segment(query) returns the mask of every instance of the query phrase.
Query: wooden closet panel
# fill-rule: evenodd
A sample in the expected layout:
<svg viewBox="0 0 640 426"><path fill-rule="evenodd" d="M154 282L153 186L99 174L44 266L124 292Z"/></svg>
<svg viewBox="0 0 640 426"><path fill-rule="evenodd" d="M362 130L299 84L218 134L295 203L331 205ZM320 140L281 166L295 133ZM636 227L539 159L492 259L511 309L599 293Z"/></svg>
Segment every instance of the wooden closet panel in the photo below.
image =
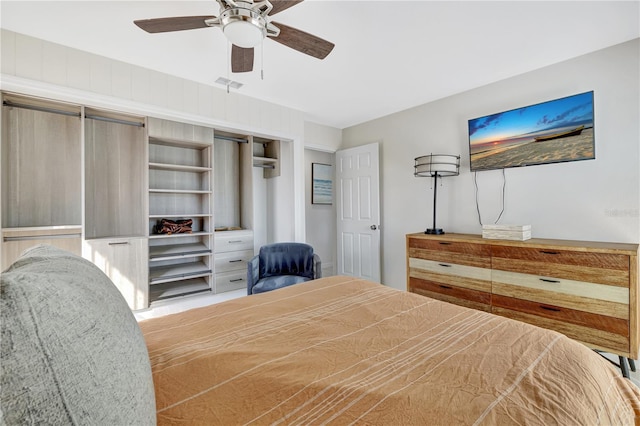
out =
<svg viewBox="0 0 640 426"><path fill-rule="evenodd" d="M240 148L237 142L216 139L214 143L214 183L215 187L214 196L214 216L216 228L225 227L241 227L241 209L240 162Z"/></svg>
<svg viewBox="0 0 640 426"><path fill-rule="evenodd" d="M85 233L87 238L123 236L141 236L146 234L144 200L146 196L145 139L144 129L140 127L91 119L85 119L85 154L86 226Z"/></svg>
<svg viewBox="0 0 640 426"><path fill-rule="evenodd" d="M3 106L2 167L2 203L3 207L2 224L4 228L70 225L81 225L81 121L79 117L6 106Z"/></svg>

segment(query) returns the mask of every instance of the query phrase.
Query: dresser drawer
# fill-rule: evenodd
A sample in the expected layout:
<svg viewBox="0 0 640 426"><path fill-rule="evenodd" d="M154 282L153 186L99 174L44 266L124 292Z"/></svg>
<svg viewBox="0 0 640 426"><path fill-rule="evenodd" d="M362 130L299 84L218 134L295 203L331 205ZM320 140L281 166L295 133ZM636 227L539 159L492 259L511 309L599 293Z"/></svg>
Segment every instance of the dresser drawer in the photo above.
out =
<svg viewBox="0 0 640 426"><path fill-rule="evenodd" d="M409 291L418 294L439 300L471 308L490 312L491 308L491 294L487 292L479 291L447 284L439 283L417 278L410 278L409 283Z"/></svg>
<svg viewBox="0 0 640 426"><path fill-rule="evenodd" d="M497 306L492 306L492 313L502 316L559 332L590 347L601 349L610 352L621 354L629 353L631 348L630 343L630 337L624 333L620 334L614 332L602 330L594 327L572 323L562 319L538 314L525 312L521 310L507 309ZM494 294L491 301L497 300Z"/></svg>
<svg viewBox="0 0 640 426"><path fill-rule="evenodd" d="M531 248L492 246L492 268L500 270L542 275L573 280L591 282L623 287L629 287L629 256L609 253L585 252L539 248Z"/></svg>
<svg viewBox="0 0 640 426"><path fill-rule="evenodd" d="M216 293L218 293L240 289L246 289L247 285L247 273L246 269L242 271L234 271L219 273L215 273Z"/></svg>
<svg viewBox="0 0 640 426"><path fill-rule="evenodd" d="M409 276L417 278L449 285L487 292L491 292L491 270L477 267L437 261L414 258L409 258Z"/></svg>
<svg viewBox="0 0 640 426"><path fill-rule="evenodd" d="M221 253L233 251L248 250L253 250L253 232L249 230L242 230L238 231L227 231L214 233L214 253Z"/></svg>
<svg viewBox="0 0 640 426"><path fill-rule="evenodd" d="M629 321L624 319L617 318L554 305L550 303L541 303L493 294L491 302L495 312L501 312L501 309L507 309L567 323L579 325L612 333L625 337L629 337Z"/></svg>
<svg viewBox="0 0 640 426"><path fill-rule="evenodd" d="M629 313L630 294L628 288L612 286L594 283L512 272L497 270L492 270L492 290L493 294L505 296L589 312L629 320Z"/></svg>
<svg viewBox="0 0 640 426"><path fill-rule="evenodd" d="M452 239L441 238L435 239L425 239L413 236L408 238L408 244L409 248L413 248L424 249L432 251L441 251L485 257L490 257L491 255L490 247L485 244L481 244L459 241Z"/></svg>
<svg viewBox="0 0 640 426"><path fill-rule="evenodd" d="M218 273L241 270L247 272L247 262L253 258L253 250L244 250L242 251L237 251L218 253L215 257L215 272Z"/></svg>

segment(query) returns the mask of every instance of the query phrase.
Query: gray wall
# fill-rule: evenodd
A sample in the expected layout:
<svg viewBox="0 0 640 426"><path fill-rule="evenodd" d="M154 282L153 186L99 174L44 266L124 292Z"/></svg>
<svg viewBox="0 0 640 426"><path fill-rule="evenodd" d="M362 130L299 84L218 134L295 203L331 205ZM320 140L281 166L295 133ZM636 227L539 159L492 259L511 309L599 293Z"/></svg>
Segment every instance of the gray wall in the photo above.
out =
<svg viewBox="0 0 640 426"><path fill-rule="evenodd" d="M323 276L335 275L336 247L336 218L335 199L333 205L320 205L311 203L312 169L312 163L318 163L329 164L335 166L335 154L309 149L305 149L305 211L306 233L306 242L314 247L314 251L321 257L322 263L322 270Z"/></svg>
<svg viewBox="0 0 640 426"><path fill-rule="evenodd" d="M413 178L413 158L430 153L461 154L461 171L459 176L442 179L443 185L438 187L438 226L449 232L479 234L481 230L476 210L473 176L469 168L467 119L473 118L591 90L595 97L595 124L596 160L506 169L506 209L499 224L531 224L534 238L551 238L638 243L640 239L639 212L640 188L639 164L640 70L640 39L628 42L446 98L343 130L341 149L378 141L381 145L381 199L383 246L382 282L395 288L406 288L405 234L424 231L431 224L433 195L429 178ZM493 223L501 210L502 171L477 172L480 207L484 223ZM418 84L439 84L435 81Z"/></svg>

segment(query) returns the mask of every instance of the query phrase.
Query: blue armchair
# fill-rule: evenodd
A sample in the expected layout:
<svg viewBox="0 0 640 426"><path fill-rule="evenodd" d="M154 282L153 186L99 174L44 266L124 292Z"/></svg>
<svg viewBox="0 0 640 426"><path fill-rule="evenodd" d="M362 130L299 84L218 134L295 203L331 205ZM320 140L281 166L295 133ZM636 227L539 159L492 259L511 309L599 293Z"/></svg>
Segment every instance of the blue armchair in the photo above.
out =
<svg viewBox="0 0 640 426"><path fill-rule="evenodd" d="M266 245L261 247L258 255L248 262L247 281L247 291L248 295L265 292L314 279L321 277L321 260L310 245L302 243L285 242Z"/></svg>

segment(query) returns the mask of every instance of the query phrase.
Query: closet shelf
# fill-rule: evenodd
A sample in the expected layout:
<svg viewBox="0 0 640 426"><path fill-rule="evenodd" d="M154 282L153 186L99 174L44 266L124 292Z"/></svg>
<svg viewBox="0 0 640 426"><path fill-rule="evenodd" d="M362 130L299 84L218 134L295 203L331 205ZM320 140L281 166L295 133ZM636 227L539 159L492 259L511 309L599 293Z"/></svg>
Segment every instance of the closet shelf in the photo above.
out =
<svg viewBox="0 0 640 426"><path fill-rule="evenodd" d="M176 238L185 237L193 237L206 236L213 235L213 232L207 231L201 231L197 232L188 233L166 234L150 234L148 239Z"/></svg>
<svg viewBox="0 0 640 426"><path fill-rule="evenodd" d="M52 225L50 226L40 226L18 227L6 227L2 228L2 232L34 232L43 231L60 230L75 231L82 232L82 225Z"/></svg>
<svg viewBox="0 0 640 426"><path fill-rule="evenodd" d="M213 215L209 214L198 213L192 214L186 213L184 214L153 214L149 215L150 220L151 219L173 218L193 218L210 217Z"/></svg>
<svg viewBox="0 0 640 426"><path fill-rule="evenodd" d="M208 291L212 291L209 285L204 278L194 278L186 280L153 285L150 289L150 299L153 301L159 301L176 297L194 294Z"/></svg>
<svg viewBox="0 0 640 426"><path fill-rule="evenodd" d="M149 271L150 285L168 282L207 276L211 274L212 270L203 262L188 262L190 263L185 263L154 267L150 267Z"/></svg>
<svg viewBox="0 0 640 426"><path fill-rule="evenodd" d="M170 189L149 189L150 194L151 193L160 193L181 194L212 194L212 191L208 190L192 190Z"/></svg>
<svg viewBox="0 0 640 426"><path fill-rule="evenodd" d="M210 167L206 167L185 165L174 164L160 163L149 163L149 169L160 170L178 171L193 172L208 172L212 170Z"/></svg>
<svg viewBox="0 0 640 426"><path fill-rule="evenodd" d="M157 261L199 256L212 253L212 250L202 243L192 243L188 244L176 244L156 246L149 246L149 255L150 261Z"/></svg>

